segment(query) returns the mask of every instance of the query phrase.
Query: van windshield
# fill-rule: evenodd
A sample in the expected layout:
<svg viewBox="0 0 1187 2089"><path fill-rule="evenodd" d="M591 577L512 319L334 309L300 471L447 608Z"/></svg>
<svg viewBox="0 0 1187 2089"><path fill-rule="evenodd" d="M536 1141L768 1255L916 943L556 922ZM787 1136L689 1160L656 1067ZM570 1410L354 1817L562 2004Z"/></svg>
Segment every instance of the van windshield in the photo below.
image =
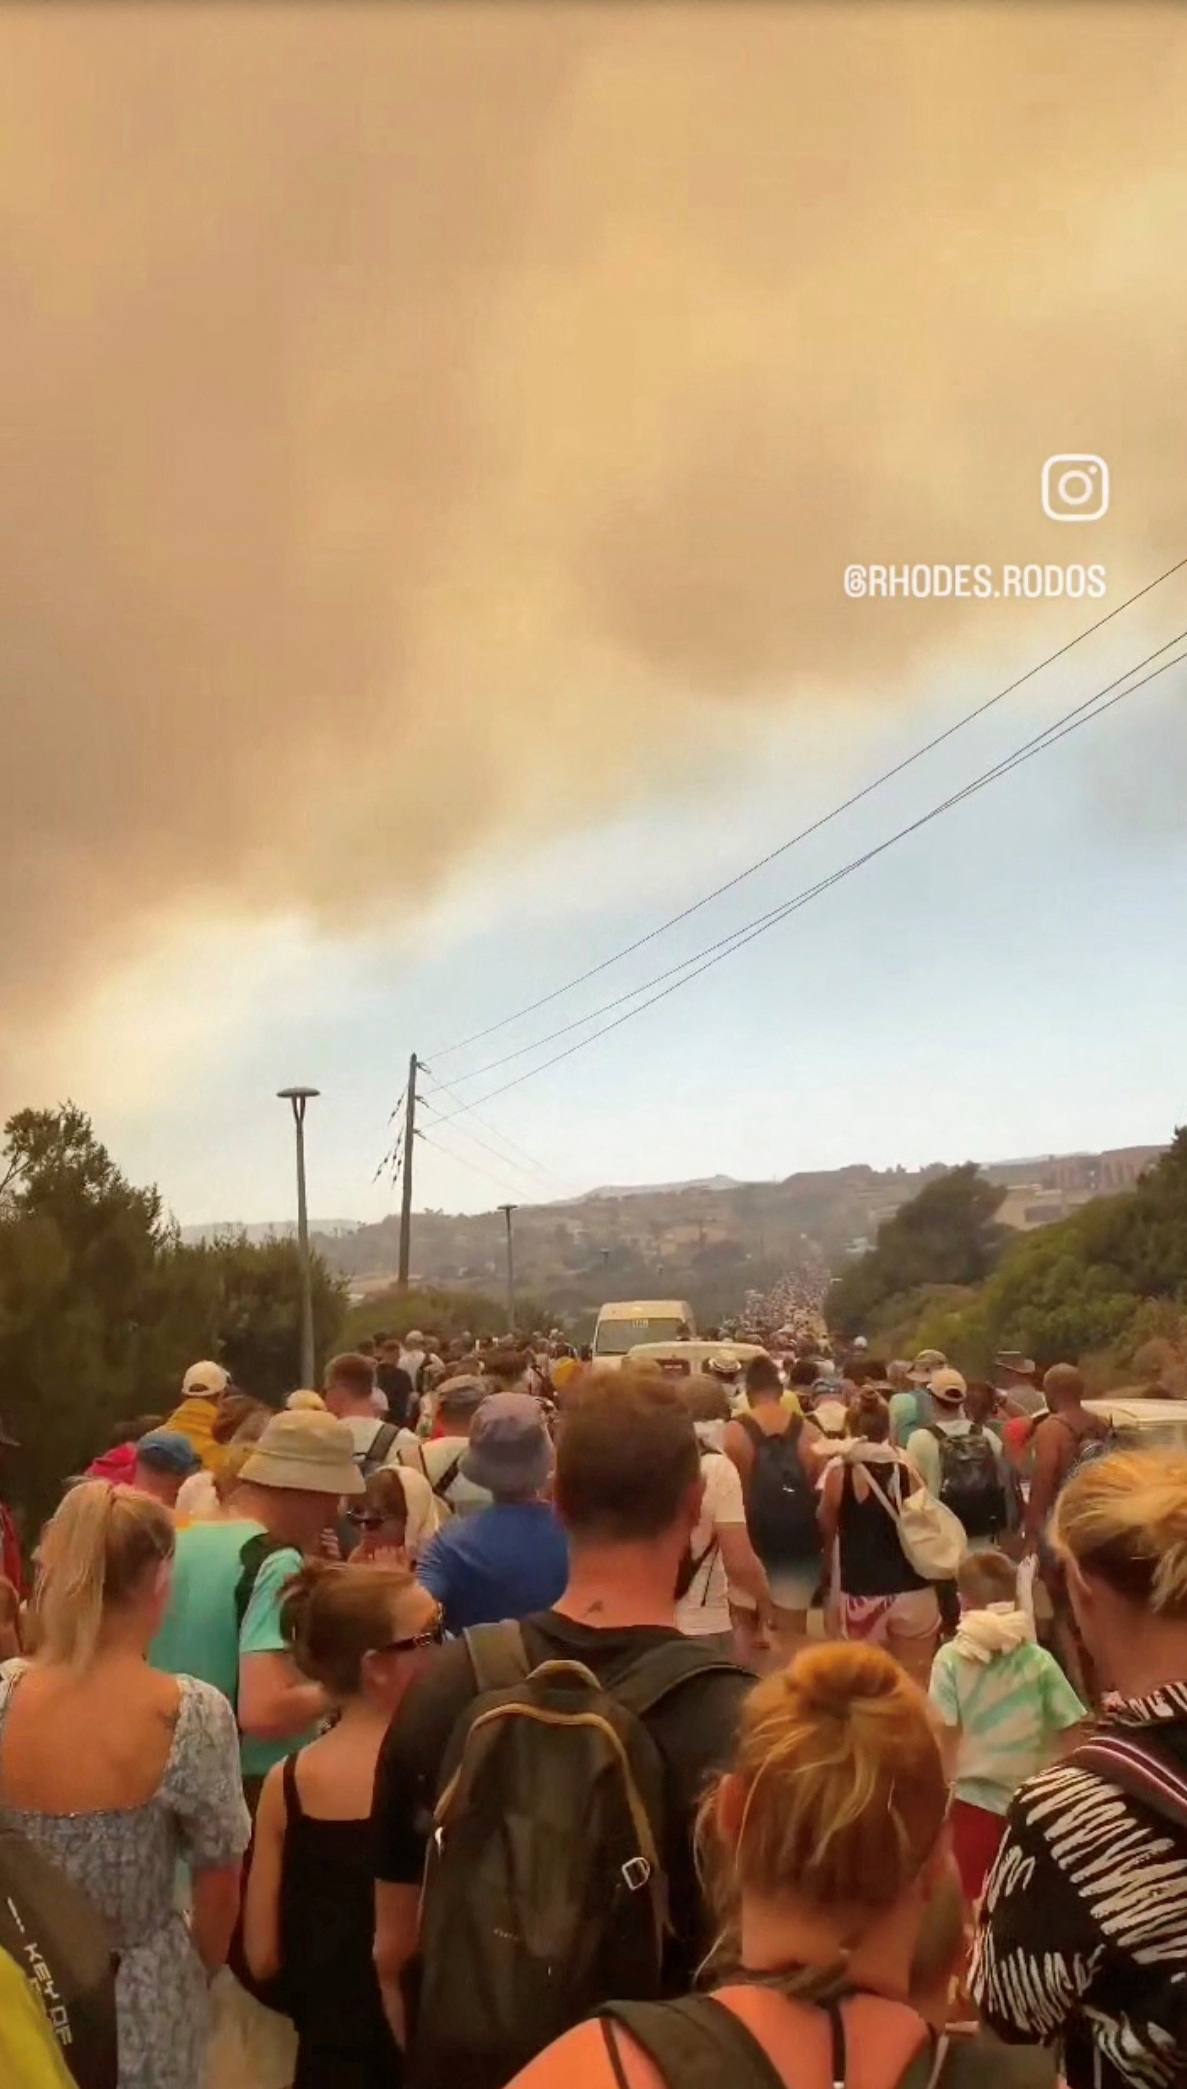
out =
<svg viewBox="0 0 1187 2089"><path fill-rule="evenodd" d="M688 1325L685 1321L674 1318L614 1319L600 1322L596 1332L594 1348L597 1355L625 1355L627 1351L638 1344L673 1341L687 1338Z"/></svg>

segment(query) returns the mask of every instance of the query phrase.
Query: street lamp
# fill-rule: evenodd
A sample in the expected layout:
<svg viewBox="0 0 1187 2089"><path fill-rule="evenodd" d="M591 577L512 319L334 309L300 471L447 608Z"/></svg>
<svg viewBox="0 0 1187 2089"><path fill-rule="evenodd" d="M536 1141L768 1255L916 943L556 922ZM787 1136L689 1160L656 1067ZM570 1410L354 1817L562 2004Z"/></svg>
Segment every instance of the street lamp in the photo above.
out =
<svg viewBox="0 0 1187 2089"><path fill-rule="evenodd" d="M315 1087L293 1086L278 1091L278 1098L290 1101L294 1121L296 1142L298 1240L301 1292L300 1380L303 1387L312 1388L315 1367L311 1268L310 1261L305 1171L304 1124L307 1102L321 1093Z"/></svg>
<svg viewBox="0 0 1187 2089"><path fill-rule="evenodd" d="M506 1203L499 1206L505 1217L506 1229L507 1308L508 1334L515 1333L515 1296L512 1216L518 1207L512 1203Z"/></svg>

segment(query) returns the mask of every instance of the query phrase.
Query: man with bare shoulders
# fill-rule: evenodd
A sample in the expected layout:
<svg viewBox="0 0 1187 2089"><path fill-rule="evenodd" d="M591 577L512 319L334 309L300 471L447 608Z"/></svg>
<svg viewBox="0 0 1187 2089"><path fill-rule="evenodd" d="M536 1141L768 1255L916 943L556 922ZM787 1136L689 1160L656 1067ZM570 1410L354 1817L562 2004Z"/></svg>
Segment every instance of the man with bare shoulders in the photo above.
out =
<svg viewBox="0 0 1187 2089"><path fill-rule="evenodd" d="M825 1460L825 1446L813 1425L784 1403L784 1391L778 1366L767 1355L753 1358L746 1371L747 1411L729 1421L721 1445L736 1467L741 1480L750 1539L768 1579L776 1639L782 1659L788 1661L806 1640L809 1611L822 1579L822 1547L817 1518L816 1482Z"/></svg>

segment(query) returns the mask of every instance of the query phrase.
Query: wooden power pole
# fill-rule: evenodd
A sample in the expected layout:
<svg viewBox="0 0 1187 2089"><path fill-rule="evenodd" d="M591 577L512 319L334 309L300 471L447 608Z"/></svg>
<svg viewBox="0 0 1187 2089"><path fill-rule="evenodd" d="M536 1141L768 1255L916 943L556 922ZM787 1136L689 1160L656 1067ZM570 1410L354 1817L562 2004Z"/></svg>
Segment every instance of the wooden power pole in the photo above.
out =
<svg viewBox="0 0 1187 2089"><path fill-rule="evenodd" d="M413 1171L413 1148L415 1136L416 1087L418 1068L417 1054L413 1053L410 1057L404 1128L398 1270L398 1288L403 1291L408 1289L410 1260Z"/></svg>

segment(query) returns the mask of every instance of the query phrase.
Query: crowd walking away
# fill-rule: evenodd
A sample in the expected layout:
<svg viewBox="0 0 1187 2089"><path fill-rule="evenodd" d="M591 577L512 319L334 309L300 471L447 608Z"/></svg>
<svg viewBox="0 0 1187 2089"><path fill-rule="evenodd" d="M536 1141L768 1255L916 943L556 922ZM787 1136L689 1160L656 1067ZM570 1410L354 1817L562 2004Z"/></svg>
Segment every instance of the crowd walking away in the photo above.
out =
<svg viewBox="0 0 1187 2089"><path fill-rule="evenodd" d="M0 2077L37 2089L709 2089L1182 2089L1187 2077L1187 1454L1123 1443L1077 1367L1003 1352L990 1378L969 1377L938 1351L883 1361L862 1344L838 1355L817 1323L740 1346L725 1332L656 1363L590 1364L558 1333L483 1344L415 1330L341 1353L279 1406L252 1397L212 1360L185 1369L177 1392L111 1433L39 1532L0 1522Z"/></svg>

